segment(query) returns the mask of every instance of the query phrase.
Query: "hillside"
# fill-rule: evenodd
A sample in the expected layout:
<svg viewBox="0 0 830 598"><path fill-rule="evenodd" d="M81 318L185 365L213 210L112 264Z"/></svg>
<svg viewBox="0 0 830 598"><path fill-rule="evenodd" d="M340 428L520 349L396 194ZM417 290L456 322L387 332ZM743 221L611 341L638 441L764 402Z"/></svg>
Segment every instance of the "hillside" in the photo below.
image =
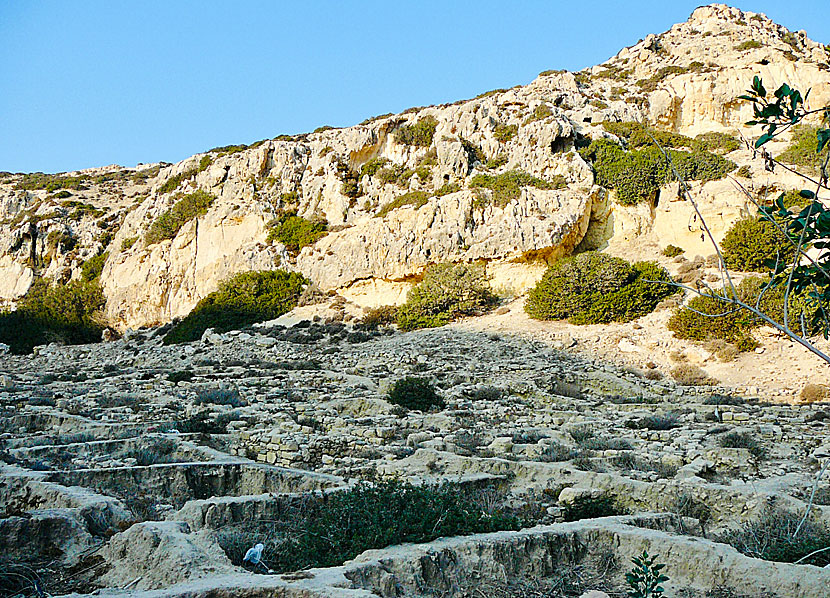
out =
<svg viewBox="0 0 830 598"><path fill-rule="evenodd" d="M816 106L830 98L827 48L759 16L718 5L699 9L688 20L659 35L651 35L602 64L578 73L546 72L526 86L487 92L474 99L376 117L358 125L209 151L172 165L148 165L135 170L113 167L55 176L5 175L0 186L1 298L11 301L25 293L35 274L60 281L79 276L81 263L105 249L108 254L102 277L110 322L121 328L162 323L184 315L225 277L239 271L281 266L299 270L325 290L334 289L363 306L401 302L409 281L435 262L484 260L496 286L522 291L540 276L542 262L571 252L582 240L601 247L643 238L659 245L676 244L692 255L712 253L685 224L691 209L681 203L622 207L595 183L591 169L574 149L580 139L609 136L599 124L606 121L642 121L687 136L714 131L747 136L758 133L743 128L751 107L735 100L756 73L768 81L812 89L811 102ZM268 225L280 210L294 210L300 217L325 219L329 233L294 256L278 241L268 242ZM150 225L182 195L199 189L217 197L205 215L186 223L171 239L147 240ZM707 182L698 191L718 235L748 207L729 180ZM545 184L522 186L519 197L493 200L491 192L473 189L472 181L479 175L494 176L518 170L543 180ZM739 148L727 156L740 166L749 166L752 177L743 182L753 191L790 182L764 172L748 151Z"/></svg>
<svg viewBox="0 0 830 598"><path fill-rule="evenodd" d="M0 349L0 597L229 598L283 597L612 598L632 594L632 557L654 558L668 598L814 598L826 595L830 574L830 414L827 364L741 312L672 329L688 297L655 280L717 286L721 280L708 243L646 131L666 145L718 241L728 247L734 222L764 227L746 193L761 203L800 186L800 181L752 150L751 108L736 99L756 74L770 87L785 81L810 93L810 107L830 104L830 49L761 16L716 4L697 9L686 22L630 46L601 65L576 73L547 71L529 84L449 104L376 117L355 126L208 150L176 164L115 165L70 173L0 174L0 299L17 310L2 312ZM738 290L773 310L792 302L793 314L809 314L802 301L736 270ZM757 231L736 246L757 262L777 246ZM767 144L779 157L802 132ZM677 338L695 326L729 335Z"/></svg>

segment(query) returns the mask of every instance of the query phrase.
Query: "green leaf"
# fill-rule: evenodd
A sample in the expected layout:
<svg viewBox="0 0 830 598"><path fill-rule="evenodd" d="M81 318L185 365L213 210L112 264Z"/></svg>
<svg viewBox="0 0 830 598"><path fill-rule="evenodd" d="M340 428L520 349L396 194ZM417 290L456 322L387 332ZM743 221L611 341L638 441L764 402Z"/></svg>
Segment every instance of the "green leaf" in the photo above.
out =
<svg viewBox="0 0 830 598"><path fill-rule="evenodd" d="M785 97L790 95L791 91L790 87L784 82L774 93L775 97L781 99Z"/></svg>
<svg viewBox="0 0 830 598"><path fill-rule="evenodd" d="M773 139L773 136L766 133L765 133L757 140L754 146L755 148L759 148L760 147L772 139Z"/></svg>
<svg viewBox="0 0 830 598"><path fill-rule="evenodd" d="M756 75L753 80L752 86L752 90L762 97L766 97L767 93L762 83L762 79Z"/></svg>
<svg viewBox="0 0 830 598"><path fill-rule="evenodd" d="M823 150L825 146L830 140L830 129L822 129L817 132L818 145L817 146L817 152L819 153Z"/></svg>

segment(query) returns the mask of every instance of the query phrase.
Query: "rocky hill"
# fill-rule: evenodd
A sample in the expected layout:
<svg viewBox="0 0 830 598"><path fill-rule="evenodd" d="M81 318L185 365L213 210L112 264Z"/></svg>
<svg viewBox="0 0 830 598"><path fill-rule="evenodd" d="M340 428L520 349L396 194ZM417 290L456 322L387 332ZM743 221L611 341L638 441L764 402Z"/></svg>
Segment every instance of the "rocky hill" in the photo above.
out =
<svg viewBox="0 0 830 598"><path fill-rule="evenodd" d="M785 81L801 89L812 88L812 105L830 101L830 55L826 46L809 40L803 32L791 32L763 16L720 5L698 8L688 20L659 35L650 35L602 64L577 73L546 71L528 85L487 92L473 99L375 117L357 125L211 150L174 164L142 165L135 169L111 167L58 175L5 174L0 181L0 298L11 302L26 292L36 275L61 281L80 277L82 263L105 250L107 255L101 278L111 324L121 328L158 324L184 315L223 279L239 271L280 267L299 270L324 290L333 289L361 306L399 303L427 265L438 262L483 261L497 288L518 293L539 279L546 261L571 252L579 245L624 252L634 244L646 253L671 242L693 255L713 253L690 223L690 207L682 202L658 200L673 197L669 188L632 207L615 202L613 193L596 185L593 171L576 150L585 139L612 136L599 123L639 121L689 136L712 132L728 133L737 139L759 133L743 128L751 108L736 98L757 73L772 85ZM750 207L728 178L694 185L717 236ZM296 252L269 234L269 223L285 212L324 224L328 234ZM149 234L154 224L174 203L198 190L216 197L205 211L164 235ZM753 153L741 146L727 154L749 178L741 180L752 191L788 186L787 178L766 173ZM505 172L526 176L513 194L500 194Z"/></svg>

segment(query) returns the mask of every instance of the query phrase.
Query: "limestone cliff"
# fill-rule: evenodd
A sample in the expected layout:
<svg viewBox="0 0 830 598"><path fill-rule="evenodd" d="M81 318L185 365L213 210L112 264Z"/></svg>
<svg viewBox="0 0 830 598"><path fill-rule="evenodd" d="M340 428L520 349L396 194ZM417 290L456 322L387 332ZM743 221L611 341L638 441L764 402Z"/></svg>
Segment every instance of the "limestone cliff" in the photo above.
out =
<svg viewBox="0 0 830 598"><path fill-rule="evenodd" d="M125 328L159 323L185 314L228 275L244 270L281 267L299 270L324 289L336 289L363 305L401 301L409 280L416 279L430 262L482 260L498 286L521 291L537 278L545 261L573 251L577 245L616 248L641 238L657 244L675 243L694 253L712 253L701 241L688 204L671 200L672 188L662 189L660 200L624 209L606 191L595 185L591 167L575 151L581 139L610 135L597 125L604 121L642 121L687 135L717 131L748 137L758 133L742 127L751 116L751 107L735 99L757 73L772 86L785 81L801 89L811 88L810 105L830 104L830 54L827 47L777 25L764 16L720 5L698 8L687 21L625 49L601 65L576 73L546 71L529 85L489 92L470 100L377 117L355 126L263 141L247 147L218 148L177 163L126 169L111 167L66 175L82 178L78 184L39 185L23 175L0 175L0 297L8 302L24 294L36 274L61 280L79 276L82 262L105 249L109 252L101 277L110 321ZM267 242L268 223L283 209L294 209L302 217L326 219L330 233L293 256L280 242ZM206 214L185 224L172 239L148 245L145 235L153 221L183 195L199 188L217 197ZM705 213L717 236L751 207L730 180L693 185ZM519 195L504 202L472 184L476 174L493 176L519 170L548 183L522 186ZM741 182L753 191L796 184L766 172L748 149L737 149L728 158L750 168L752 177Z"/></svg>

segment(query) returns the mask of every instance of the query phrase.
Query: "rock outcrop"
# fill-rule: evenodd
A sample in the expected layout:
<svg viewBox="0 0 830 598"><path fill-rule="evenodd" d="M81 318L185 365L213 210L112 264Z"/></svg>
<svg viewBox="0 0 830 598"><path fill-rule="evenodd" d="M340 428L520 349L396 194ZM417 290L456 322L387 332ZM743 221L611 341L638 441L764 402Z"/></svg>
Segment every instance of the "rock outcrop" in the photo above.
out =
<svg viewBox="0 0 830 598"><path fill-rule="evenodd" d="M23 295L37 275L61 281L79 277L82 263L103 250L109 251L101 277L110 322L123 328L162 323L185 314L223 279L240 271L281 267L300 271L325 290L333 289L365 306L401 302L409 285L433 262L484 261L496 287L520 292L537 280L546 261L571 252L577 247L627 248L635 241L679 245L691 253L712 254L687 204L675 200L671 185L650 202L626 209L594 183L593 171L575 150L587 137L609 136L599 124L605 121L641 121L686 135L720 131L748 138L759 133L742 125L751 117L751 106L736 99L757 73L771 86L786 82L801 89L811 88L811 107L830 103L830 52L801 32L790 32L761 15L719 5L697 8L689 20L627 48L604 63L577 73L546 71L528 85L485 93L474 99L378 117L354 126L212 150L172 165L141 166L138 170L109 167L59 176L50 185L18 174L0 177L0 299L11 302ZM752 206L730 180L693 185L702 209L717 238ZM184 195L198 189L217 197L207 213L186 223L170 240L149 244L145 236L152 223ZM276 240L268 240L269 222L286 210L328 222L326 237L294 254ZM796 184L782 176L765 173L751 149L737 149L728 158L750 169L751 179L741 181L752 193ZM522 184L518 194L495 197L476 176L496 176L519 170L542 182Z"/></svg>

